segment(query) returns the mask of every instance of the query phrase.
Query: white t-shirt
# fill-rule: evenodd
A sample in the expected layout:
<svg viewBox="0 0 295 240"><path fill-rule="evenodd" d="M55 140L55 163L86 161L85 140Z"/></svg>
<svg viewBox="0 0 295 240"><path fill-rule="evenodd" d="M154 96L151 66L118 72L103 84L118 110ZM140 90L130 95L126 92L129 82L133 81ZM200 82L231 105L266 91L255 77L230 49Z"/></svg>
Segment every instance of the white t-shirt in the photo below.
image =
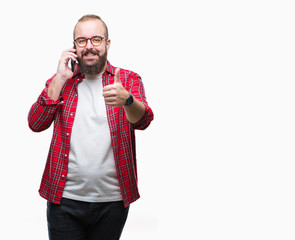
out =
<svg viewBox="0 0 295 240"><path fill-rule="evenodd" d="M68 172L65 188L63 193L63 197L71 199L89 202L105 202L122 200L116 172L111 140L110 131L107 119L105 102L103 97L102 74L96 76L89 76L85 78L78 85L78 103L74 123L72 129L72 133L70 145Z"/></svg>

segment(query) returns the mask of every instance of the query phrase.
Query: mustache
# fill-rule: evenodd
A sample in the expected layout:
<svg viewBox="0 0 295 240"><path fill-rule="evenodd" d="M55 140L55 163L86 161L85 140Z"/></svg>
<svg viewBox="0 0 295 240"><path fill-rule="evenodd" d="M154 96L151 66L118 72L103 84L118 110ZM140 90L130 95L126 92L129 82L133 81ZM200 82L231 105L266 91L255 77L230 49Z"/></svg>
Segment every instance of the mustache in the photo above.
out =
<svg viewBox="0 0 295 240"><path fill-rule="evenodd" d="M89 53L100 56L99 52L91 49L87 49L89 50L85 50L85 51L81 53L82 57L88 54Z"/></svg>

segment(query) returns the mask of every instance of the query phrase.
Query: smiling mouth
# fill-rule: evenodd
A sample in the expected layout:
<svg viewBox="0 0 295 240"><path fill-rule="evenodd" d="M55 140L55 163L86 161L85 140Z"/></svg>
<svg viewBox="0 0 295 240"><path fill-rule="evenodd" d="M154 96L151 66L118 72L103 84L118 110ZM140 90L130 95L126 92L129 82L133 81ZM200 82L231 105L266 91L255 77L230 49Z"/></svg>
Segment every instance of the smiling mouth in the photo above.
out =
<svg viewBox="0 0 295 240"><path fill-rule="evenodd" d="M86 56L89 57L97 56L100 55L96 52L92 50L89 50L85 51L83 54L82 52L82 57Z"/></svg>
<svg viewBox="0 0 295 240"><path fill-rule="evenodd" d="M90 54L92 53L88 54L87 54L82 57L93 57L98 55L94 54Z"/></svg>
<svg viewBox="0 0 295 240"><path fill-rule="evenodd" d="M81 58L84 59L86 61L92 61L90 62L95 61L99 59L99 56L96 54L92 54L90 53L85 55Z"/></svg>

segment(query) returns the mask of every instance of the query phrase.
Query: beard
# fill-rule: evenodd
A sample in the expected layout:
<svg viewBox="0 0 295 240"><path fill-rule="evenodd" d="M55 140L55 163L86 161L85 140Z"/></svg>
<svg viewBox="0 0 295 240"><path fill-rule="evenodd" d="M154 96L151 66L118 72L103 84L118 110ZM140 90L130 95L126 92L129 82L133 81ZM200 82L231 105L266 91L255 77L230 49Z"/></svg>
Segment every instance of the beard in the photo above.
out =
<svg viewBox="0 0 295 240"><path fill-rule="evenodd" d="M104 68L107 61L107 48L105 48L105 50L104 54L100 55L98 51L94 50L87 50L84 52L82 52L82 57L77 59L80 66L80 70L82 74L87 75L96 75L102 72ZM88 63L85 61L84 61L83 57L88 54L89 53L90 53L98 56L98 60L97 60L92 63Z"/></svg>

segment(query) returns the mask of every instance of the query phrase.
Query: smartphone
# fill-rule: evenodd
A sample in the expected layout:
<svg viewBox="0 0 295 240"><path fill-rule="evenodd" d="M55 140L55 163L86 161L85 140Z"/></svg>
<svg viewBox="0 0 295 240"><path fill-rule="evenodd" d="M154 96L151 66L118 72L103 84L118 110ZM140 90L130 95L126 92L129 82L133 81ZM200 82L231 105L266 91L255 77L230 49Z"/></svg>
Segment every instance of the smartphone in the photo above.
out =
<svg viewBox="0 0 295 240"><path fill-rule="evenodd" d="M74 73L75 63L72 59L71 62L71 67L72 73L73 71ZM76 45L74 44L73 48L76 49Z"/></svg>

